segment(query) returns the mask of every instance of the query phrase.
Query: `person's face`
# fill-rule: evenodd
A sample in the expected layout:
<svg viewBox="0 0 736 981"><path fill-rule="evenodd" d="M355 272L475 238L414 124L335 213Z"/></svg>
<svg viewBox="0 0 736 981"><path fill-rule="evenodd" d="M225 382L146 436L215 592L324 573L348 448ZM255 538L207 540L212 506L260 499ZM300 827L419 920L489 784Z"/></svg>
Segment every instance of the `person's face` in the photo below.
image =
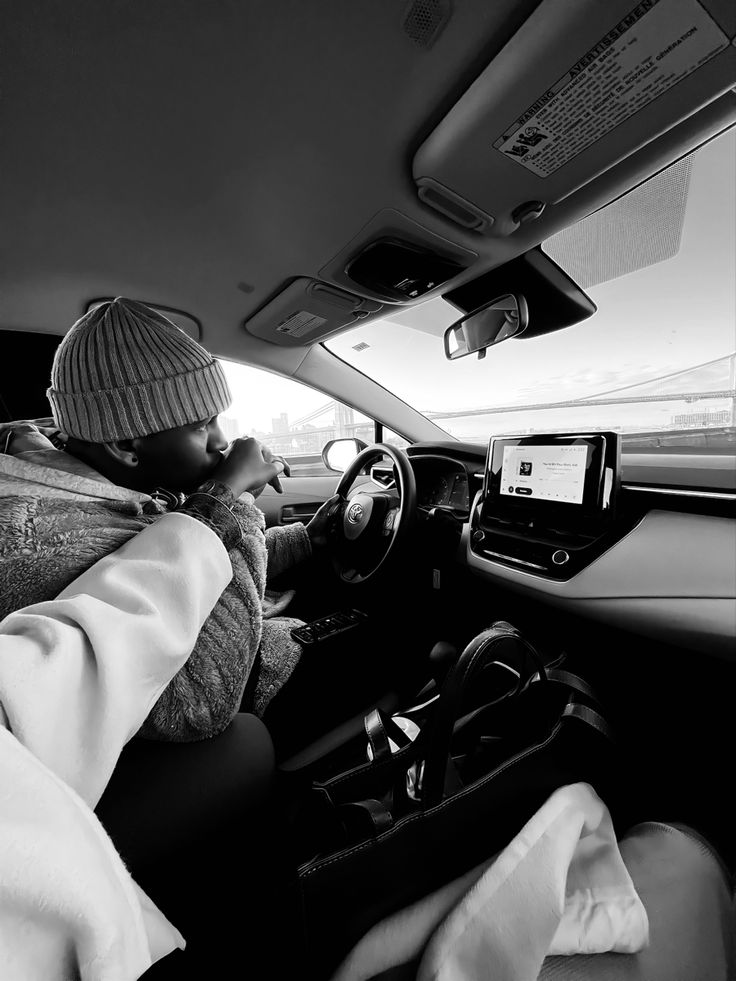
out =
<svg viewBox="0 0 736 981"><path fill-rule="evenodd" d="M132 441L134 451L138 459L138 475L151 491L159 486L172 491L190 492L208 478L222 459L222 452L229 445L220 427L218 416L209 419L164 431Z"/></svg>

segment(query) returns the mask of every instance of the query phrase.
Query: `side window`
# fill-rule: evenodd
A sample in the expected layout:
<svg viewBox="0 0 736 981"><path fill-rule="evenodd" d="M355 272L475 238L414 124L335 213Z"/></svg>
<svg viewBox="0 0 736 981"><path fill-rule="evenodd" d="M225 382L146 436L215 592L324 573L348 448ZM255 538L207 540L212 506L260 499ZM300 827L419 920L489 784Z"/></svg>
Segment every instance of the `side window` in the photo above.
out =
<svg viewBox="0 0 736 981"><path fill-rule="evenodd" d="M412 444L406 439L385 426L384 425L382 441L403 450Z"/></svg>
<svg viewBox="0 0 736 981"><path fill-rule="evenodd" d="M374 425L372 420L355 410L310 387L264 370L220 359L233 396L232 406L219 417L225 436L230 440L244 436L254 436L289 461L292 476L316 476L332 473L324 467L321 456L322 449L329 440L341 437L356 437L370 445L374 440Z"/></svg>

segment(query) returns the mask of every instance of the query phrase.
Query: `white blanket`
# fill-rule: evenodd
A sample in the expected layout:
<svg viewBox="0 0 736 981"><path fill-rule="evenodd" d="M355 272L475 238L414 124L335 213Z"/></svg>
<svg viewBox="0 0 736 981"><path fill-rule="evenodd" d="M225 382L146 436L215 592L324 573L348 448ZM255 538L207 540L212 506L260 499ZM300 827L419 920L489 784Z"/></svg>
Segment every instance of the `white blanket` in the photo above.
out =
<svg viewBox="0 0 736 981"><path fill-rule="evenodd" d="M574 784L556 791L500 854L444 888L376 926L361 941L334 976L334 981L360 981L417 957L425 947L416 981L535 981L546 955L638 951L648 943L648 918L620 854L608 809L588 784Z"/></svg>
<svg viewBox="0 0 736 981"><path fill-rule="evenodd" d="M87 805L5 729L0 728L0 977L5 981L88 981L130 981L137 978L156 960L185 943L179 933L135 884L99 821Z"/></svg>
<svg viewBox="0 0 736 981"><path fill-rule="evenodd" d="M162 518L84 574L55 600L13 614L0 624L0 978L5 981L134 981L157 959L185 942L178 932L133 881L93 811L123 747L144 721L153 702L188 657L199 631L233 573L224 545L205 525L183 514L170 514Z"/></svg>

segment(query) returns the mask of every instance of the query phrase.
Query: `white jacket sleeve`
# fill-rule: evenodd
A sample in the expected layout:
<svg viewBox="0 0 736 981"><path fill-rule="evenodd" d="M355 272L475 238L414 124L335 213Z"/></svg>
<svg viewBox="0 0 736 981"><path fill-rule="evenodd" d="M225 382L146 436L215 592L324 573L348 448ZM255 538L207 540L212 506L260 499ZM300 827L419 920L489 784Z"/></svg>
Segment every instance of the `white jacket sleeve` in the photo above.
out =
<svg viewBox="0 0 736 981"><path fill-rule="evenodd" d="M85 573L53 601L27 608L6 618L0 626L0 973L5 981L65 981L72 976L87 981L132 981L172 949L185 946L182 936L133 881L92 809L105 787L125 742L137 731L156 698L189 655L201 627L232 575L230 560L218 536L201 522L182 513L163 517Z"/></svg>
<svg viewBox="0 0 736 981"><path fill-rule="evenodd" d="M31 752L94 807L105 788L123 746L141 726L155 700L189 656L203 623L231 578L232 570L227 553L218 536L202 523L185 514L167 514L82 575L55 599L9 615L0 625L0 721Z"/></svg>

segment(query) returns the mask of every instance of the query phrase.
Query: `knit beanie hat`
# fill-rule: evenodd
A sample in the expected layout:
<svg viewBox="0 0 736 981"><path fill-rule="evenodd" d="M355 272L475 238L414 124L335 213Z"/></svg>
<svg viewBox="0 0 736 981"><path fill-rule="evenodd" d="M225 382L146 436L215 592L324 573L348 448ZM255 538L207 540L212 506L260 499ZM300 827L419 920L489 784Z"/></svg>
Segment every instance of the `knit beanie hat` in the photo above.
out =
<svg viewBox="0 0 736 981"><path fill-rule="evenodd" d="M211 418L231 404L231 394L221 366L206 350L170 321L142 303L119 297L92 309L72 326L57 349L51 372L51 386L47 391L54 419L60 430L70 436L96 443L140 437Z"/></svg>

